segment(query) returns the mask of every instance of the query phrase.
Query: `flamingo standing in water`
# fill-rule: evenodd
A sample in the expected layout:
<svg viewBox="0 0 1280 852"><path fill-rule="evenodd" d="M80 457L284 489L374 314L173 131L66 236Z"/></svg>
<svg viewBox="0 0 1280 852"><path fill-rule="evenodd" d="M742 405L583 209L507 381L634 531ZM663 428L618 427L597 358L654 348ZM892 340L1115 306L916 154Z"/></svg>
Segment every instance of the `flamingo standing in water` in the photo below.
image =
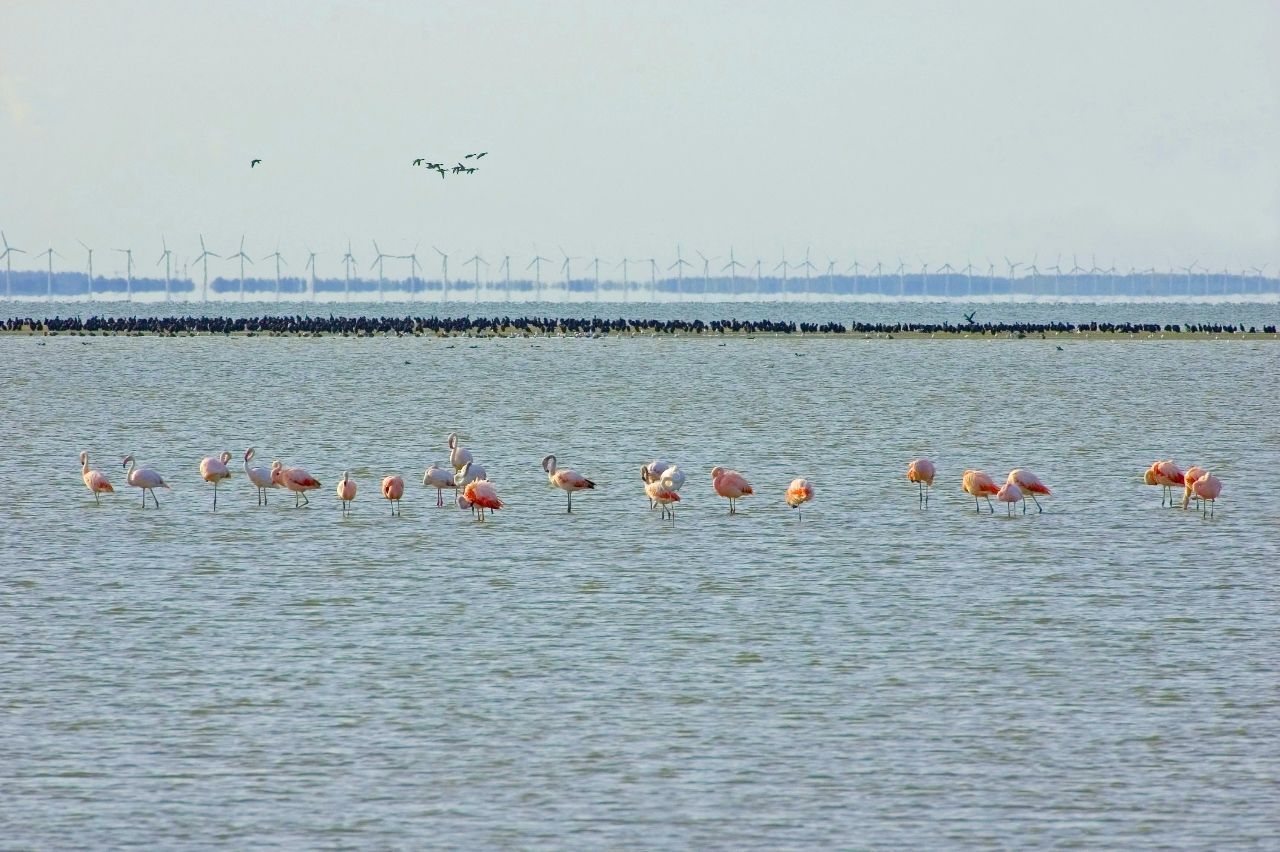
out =
<svg viewBox="0 0 1280 852"><path fill-rule="evenodd" d="M567 512L572 513L572 495L575 491L596 488L595 483L571 469L557 467L555 455L548 455L543 458L541 465L548 477L548 482L552 485L565 491L567 495Z"/></svg>
<svg viewBox="0 0 1280 852"><path fill-rule="evenodd" d="M1192 465L1184 472L1184 491L1183 508L1186 509L1190 499L1194 497L1197 503L1197 508L1199 508L1200 501L1198 497L1192 493L1192 486L1195 481L1209 471L1196 465Z"/></svg>
<svg viewBox="0 0 1280 852"><path fill-rule="evenodd" d="M434 462L425 472L422 481L425 487L437 489L437 507L444 507L443 490L447 488L455 488L455 481L453 473Z"/></svg>
<svg viewBox="0 0 1280 852"><path fill-rule="evenodd" d="M384 498L390 501L392 514L394 516L400 514L400 501L403 495L405 486L403 478L398 475L391 475L384 478L381 483L381 491Z"/></svg>
<svg viewBox="0 0 1280 852"><path fill-rule="evenodd" d="M232 453L224 451L219 457L207 457L202 460L199 467L201 478L205 481L214 485L213 509L217 508L217 491L219 482L230 477L231 475L228 465L232 457Z"/></svg>
<svg viewBox="0 0 1280 852"><path fill-rule="evenodd" d="M651 503L651 508L659 505L662 509L662 517L670 517L674 525L675 516L673 504L681 499L676 488L671 487L671 482L667 479L666 474L672 468L666 467L661 474L654 474L647 467L642 469L642 479L645 483L645 491Z"/></svg>
<svg viewBox="0 0 1280 852"><path fill-rule="evenodd" d="M485 509L495 511L502 508L504 504L499 498L494 485L486 479L477 479L468 483L463 491L462 499L471 507L477 511L477 520L483 522L485 518Z"/></svg>
<svg viewBox="0 0 1280 852"><path fill-rule="evenodd" d="M309 474L304 468L298 467L285 468L279 460L274 460L271 469L272 480L277 484L295 493L295 508L309 504L305 491L321 488L321 483Z"/></svg>
<svg viewBox="0 0 1280 852"><path fill-rule="evenodd" d="M814 488L805 478L796 478L790 484L786 493L786 502L792 509L800 509L804 503L812 501L814 497ZM797 512L798 521L802 519L801 513Z"/></svg>
<svg viewBox="0 0 1280 852"><path fill-rule="evenodd" d="M1202 517L1207 513L1207 517L1212 517L1214 505L1222 490L1222 483L1219 478L1206 470L1198 479L1191 483L1188 490L1184 495L1183 508L1186 508L1190 495L1193 494L1202 501Z"/></svg>
<svg viewBox="0 0 1280 852"><path fill-rule="evenodd" d="M1008 476L1006 482L1016 484L1022 493L1023 514L1026 513L1025 499L1028 493L1039 510L1042 514L1043 509L1036 498L1036 494L1050 495L1051 491L1036 475L1026 469L1019 468L1011 471Z"/></svg>
<svg viewBox="0 0 1280 852"><path fill-rule="evenodd" d="M99 494L102 492L113 493L114 489L104 474L89 467L88 452L82 451L79 455L82 471L82 478L85 485L95 497L95 504L100 504Z"/></svg>
<svg viewBox="0 0 1280 852"><path fill-rule="evenodd" d="M1144 473L1144 481L1149 485L1158 485L1162 487L1162 506L1166 506L1166 497L1170 508L1174 507L1174 499L1172 495L1172 488L1185 486L1185 474L1172 460L1158 460Z"/></svg>
<svg viewBox="0 0 1280 852"><path fill-rule="evenodd" d="M355 482L349 479L349 471L344 471L343 477L336 486L336 493L338 497L342 502L342 513L345 517L350 514L350 504L355 498L357 491L357 487Z"/></svg>
<svg viewBox="0 0 1280 852"><path fill-rule="evenodd" d="M472 452L458 445L458 440L457 433L450 433L447 444L450 451L450 462L455 471L459 471L473 460Z"/></svg>
<svg viewBox="0 0 1280 852"><path fill-rule="evenodd" d="M1012 505L1018 501L1022 501L1024 505L1024 515L1025 513L1025 497L1023 491L1017 483L1011 477L996 493L996 499L1007 504L1007 515L1011 516L1012 512Z"/></svg>
<svg viewBox="0 0 1280 852"><path fill-rule="evenodd" d="M729 515L736 514L736 501L742 497L754 493L752 486L739 472L718 466L712 469L711 474L713 489L718 495L729 500Z"/></svg>
<svg viewBox="0 0 1280 852"><path fill-rule="evenodd" d="M980 513L980 507L978 501L981 496L988 501L990 513L994 514L994 508L990 500L990 496L998 494L999 489L990 476L983 471L969 469L964 471L962 482L963 491L975 497L975 511Z"/></svg>
<svg viewBox="0 0 1280 852"><path fill-rule="evenodd" d="M128 467L127 481L130 486L142 489L143 506L145 510L147 492L150 491L155 507L160 508L154 489L160 487L171 490L169 486L157 472L149 468L136 468L136 462L133 455L129 454L123 458L122 467Z"/></svg>
<svg viewBox="0 0 1280 852"><path fill-rule="evenodd" d="M934 463L926 458L918 458L910 461L906 475L908 480L918 485L920 507L928 507L929 493L933 484L936 472Z"/></svg>
<svg viewBox="0 0 1280 852"><path fill-rule="evenodd" d="M251 447L244 452L244 469L247 477L255 487L258 500L256 505L267 505L267 489L279 487L272 477L271 469L264 467L250 467L249 463L255 457L255 449Z"/></svg>
<svg viewBox="0 0 1280 852"><path fill-rule="evenodd" d="M668 462L660 460L655 460L642 466L641 471L641 476L642 482L646 484L646 491L649 482L658 480L665 471L672 467ZM655 508L655 503L650 497L650 509Z"/></svg>

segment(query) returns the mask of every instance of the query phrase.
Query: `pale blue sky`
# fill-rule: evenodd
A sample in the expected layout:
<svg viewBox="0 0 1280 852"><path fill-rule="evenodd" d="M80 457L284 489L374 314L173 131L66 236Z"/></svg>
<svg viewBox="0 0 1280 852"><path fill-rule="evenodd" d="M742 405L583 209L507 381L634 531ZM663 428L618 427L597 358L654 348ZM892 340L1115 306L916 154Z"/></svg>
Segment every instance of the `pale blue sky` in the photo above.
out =
<svg viewBox="0 0 1280 852"><path fill-rule="evenodd" d="M0 15L0 224L11 242L35 253L53 242L69 268L83 265L77 237L100 249L130 245L145 272L159 254L162 231L181 257L194 256L200 231L215 251L231 254L243 230L255 260L279 245L298 269L305 244L320 252L321 275L336 276L348 236L367 269L375 236L389 254L412 249L434 270L433 242L458 256L545 253L674 260L675 243L723 257L733 244L740 259L798 257L811 245L814 259L964 263L1004 254L1048 266L1060 252L1136 266L1280 264L1280 4L1273 2L552 2L60 2L3 0ZM476 176L445 180L408 166L416 155L452 161L472 150L489 150ZM99 275L124 269L119 255L95 254Z"/></svg>

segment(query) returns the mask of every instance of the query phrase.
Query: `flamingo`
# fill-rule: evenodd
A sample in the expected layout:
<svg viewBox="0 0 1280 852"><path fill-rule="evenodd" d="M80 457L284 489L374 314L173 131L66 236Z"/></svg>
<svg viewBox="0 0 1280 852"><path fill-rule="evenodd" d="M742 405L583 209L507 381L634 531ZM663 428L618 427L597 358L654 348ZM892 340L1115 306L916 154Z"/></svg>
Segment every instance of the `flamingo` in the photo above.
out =
<svg viewBox="0 0 1280 852"><path fill-rule="evenodd" d="M678 493L678 489L670 487L666 474L671 468L667 468L660 474L654 474L647 467L642 469L642 479L645 483L645 491L651 503L651 508L659 505L662 509L662 517L670 517L673 523L675 519L673 504L681 499Z"/></svg>
<svg viewBox="0 0 1280 852"><path fill-rule="evenodd" d="M1185 486L1185 475L1172 460L1158 460L1144 473L1144 481L1149 485L1160 485L1162 489L1162 506L1166 505L1166 496L1171 509L1174 505L1171 488Z"/></svg>
<svg viewBox="0 0 1280 852"><path fill-rule="evenodd" d="M1038 511L1042 513L1043 509L1036 498L1035 494L1050 495L1051 491L1041 480L1028 470L1019 468L1011 471L1006 481L1018 485L1022 494L1023 514L1026 513L1025 499L1027 494L1031 495L1033 502L1037 505Z"/></svg>
<svg viewBox="0 0 1280 852"><path fill-rule="evenodd" d="M443 490L447 488L455 488L454 475L448 470L439 466L435 461L425 472L422 481L425 487L437 489L437 507L444 507Z"/></svg>
<svg viewBox="0 0 1280 852"><path fill-rule="evenodd" d="M648 483L652 481L656 481L665 471L672 467L669 463L661 460L655 460L642 466L641 471L641 479L646 485L646 492ZM655 504L651 497L650 502L650 509L655 508ZM652 476L653 480L647 478Z"/></svg>
<svg viewBox="0 0 1280 852"><path fill-rule="evenodd" d="M342 512L345 517L350 514L350 504L355 498L357 491L357 487L355 482L349 479L349 471L344 471L343 477L336 486L336 493L338 497L342 502ZM384 483L384 494L385 492L385 481Z"/></svg>
<svg viewBox="0 0 1280 852"><path fill-rule="evenodd" d="M1213 507L1216 502L1216 498L1220 495L1223 487L1221 480L1210 472L1205 471L1199 478L1192 482L1184 496L1183 506L1184 510L1192 493L1202 501L1202 518L1207 512L1209 517L1213 517Z"/></svg>
<svg viewBox="0 0 1280 852"><path fill-rule="evenodd" d="M964 471L962 482L962 487L965 492L975 497L975 510L980 514L980 507L978 503L979 497L985 497L991 513L995 512L989 497L998 493L999 489L989 475L982 471L969 469Z"/></svg>
<svg viewBox="0 0 1280 852"><path fill-rule="evenodd" d="M250 467L249 462L255 457L255 449L251 447L244 452L244 469L247 477L255 487L258 499L257 505L267 505L267 489L279 487L272 477L270 468L262 467Z"/></svg>
<svg viewBox="0 0 1280 852"><path fill-rule="evenodd" d="M919 505L927 508L929 495L935 476L936 471L934 463L926 458L918 458L912 460L909 464L906 476L909 481L918 484L919 500Z"/></svg>
<svg viewBox="0 0 1280 852"><path fill-rule="evenodd" d="M1017 482L1010 478L996 493L996 499L1009 505L1007 514L1011 516L1012 512L1012 505L1021 500L1024 505L1024 515L1025 513L1025 495Z"/></svg>
<svg viewBox="0 0 1280 852"><path fill-rule="evenodd" d="M403 477L396 475L391 475L384 478L381 483L381 489L383 497L391 502L392 512L393 516L400 514L400 500L403 495L405 486Z"/></svg>
<svg viewBox="0 0 1280 852"><path fill-rule="evenodd" d="M304 468L298 467L284 468L279 460L275 460L272 464L271 473L273 481L277 484L295 493L295 509L301 505L309 505L309 501L306 496L305 491L321 488L321 483L309 474Z"/></svg>
<svg viewBox="0 0 1280 852"><path fill-rule="evenodd" d="M596 488L595 483L573 470L557 468L556 455L548 455L543 458L541 465L548 476L548 480L550 484L565 491L567 495L567 512L572 513L572 495L575 491Z"/></svg>
<svg viewBox="0 0 1280 852"><path fill-rule="evenodd" d="M201 478L205 481L214 485L214 491L213 508L216 510L218 482L230 478L231 474L228 465L232 457L232 453L224 451L219 457L207 457L202 460L199 467Z"/></svg>
<svg viewBox="0 0 1280 852"><path fill-rule="evenodd" d="M90 469L88 461L88 453L83 451L79 454L82 470L82 478L85 485L95 497L95 504L100 504L99 492L114 493L114 488L104 474L97 470Z"/></svg>
<svg viewBox="0 0 1280 852"><path fill-rule="evenodd" d="M499 498L494 485L486 479L480 478L472 481L467 484L460 499L465 501L469 506L477 508L477 520L483 522L485 509L495 511L502 508L504 504Z"/></svg>
<svg viewBox="0 0 1280 852"><path fill-rule="evenodd" d="M450 462L455 471L460 471L469 463L473 460L473 456L469 450L458 446L457 433L450 433L447 444L450 451Z"/></svg>
<svg viewBox="0 0 1280 852"><path fill-rule="evenodd" d="M711 476L714 491L720 496L729 499L729 514L736 514L736 501L742 497L754 493L752 486L739 472L718 466L712 469Z"/></svg>
<svg viewBox="0 0 1280 852"><path fill-rule="evenodd" d="M1200 502L1198 497L1192 493L1192 484L1203 475L1209 471L1196 465L1192 465L1184 472L1184 491L1183 508L1186 509L1191 498L1196 497L1198 508Z"/></svg>
<svg viewBox="0 0 1280 852"><path fill-rule="evenodd" d="M157 472L149 468L136 468L136 462L133 455L129 454L123 458L122 467L128 467L127 479L128 485L142 489L143 507L145 509L146 495L149 490L156 507L160 508L154 489L160 487L171 490L169 486Z"/></svg>
<svg viewBox="0 0 1280 852"><path fill-rule="evenodd" d="M686 480L686 474L675 465L670 465L661 475L661 481L665 489L677 492L682 488Z"/></svg>
<svg viewBox="0 0 1280 852"><path fill-rule="evenodd" d="M804 503L812 501L814 497L814 488L805 478L796 478L790 484L786 493L786 502L792 509L800 509ZM798 521L802 519L801 513L797 512Z"/></svg>

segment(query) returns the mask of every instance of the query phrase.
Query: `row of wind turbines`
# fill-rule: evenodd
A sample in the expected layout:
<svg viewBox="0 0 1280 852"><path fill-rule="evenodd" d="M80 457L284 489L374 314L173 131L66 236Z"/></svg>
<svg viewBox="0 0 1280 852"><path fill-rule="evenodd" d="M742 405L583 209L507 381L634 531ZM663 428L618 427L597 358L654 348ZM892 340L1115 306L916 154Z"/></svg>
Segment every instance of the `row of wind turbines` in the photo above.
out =
<svg viewBox="0 0 1280 852"><path fill-rule="evenodd" d="M561 295L568 296L575 281L588 285L597 300L604 282L620 283L624 301L632 292L643 293L646 276L650 297L657 295L660 281L673 284L676 295L698 294L687 285L701 281L701 294L712 293L712 278L728 280L730 294L763 295L765 277L780 282L782 293L789 293L793 282L804 281L802 293L811 295L836 294L835 279L852 280L855 293L862 283L876 282L878 292L888 295L907 296L909 279L929 279L931 265L921 259L918 267L911 267L899 256L896 267L880 262L864 264L857 260L837 273L838 261L828 257L825 268L814 263L807 248L802 261L789 261L784 249L778 262L769 267L758 256L750 266L738 260L731 246L726 259L696 251L699 265L685 258L683 246L677 244L675 261L667 265L654 258L625 258L613 263L598 257L571 256L561 248L559 259L535 254L522 271L534 273L532 282L536 300L544 296L543 264L558 264L562 282ZM1146 283L1150 292L1155 292L1158 275L1173 295L1175 278L1185 280L1185 295L1191 295L1197 278L1208 292L1210 276L1225 281L1235 277L1243 294L1255 283L1255 292L1262 293L1267 265L1244 267L1233 276L1229 269L1213 271L1195 261L1186 266L1170 266L1167 274L1152 267L1122 271L1114 263L1102 268L1093 257L1088 267L1081 266L1074 254L1070 268L1063 267L1061 254L1051 266L1039 268L1037 254L1029 264L1003 257L1006 273L999 280L1029 282L1031 294L1063 296L1063 281L1075 285L1084 275L1092 282L1108 281L1108 295L1118 295L1117 278ZM951 294L953 279L963 279L969 296L996 294L997 264L988 258L985 270L969 261L963 268L944 263L933 268L932 276L943 278L944 293ZM245 236L241 237L237 253L224 256L209 250L201 233L198 237L200 251L190 261L201 269L198 301L210 300L209 261L213 258L238 265L238 298L246 300L246 263L253 267L255 261L245 250ZM386 261L408 262L407 277L401 280L413 295L422 292L418 282L424 282L417 244L409 254L385 253L373 239L373 259L367 271L377 270L378 297L385 301L387 289ZM471 267L472 289L477 302L483 289L497 290L492 279L481 280L482 271L493 267L478 251L460 264ZM176 263L164 235L155 267L164 266L164 300L173 299ZM360 264L349 240L342 258L344 295L350 300L353 281L360 285ZM0 258L5 261L5 296L12 301L12 258L27 251L11 244L0 230ZM316 299L316 258L320 255L308 247L303 271L307 298ZM274 297L280 299L283 268L290 266L278 246L258 261L274 261ZM440 261L440 300L450 299L449 253L432 245ZM32 257L46 259L46 296L53 296L53 259L65 257L51 246ZM133 298L134 257L132 248L112 248L125 258L126 298ZM504 254L496 270L510 300L512 289L512 255ZM87 297L94 298L93 248L78 239L86 254ZM188 263L182 264L181 282L188 282ZM574 262L585 261L578 269L575 277ZM608 277L620 270L622 279ZM739 279L750 289L739 290ZM641 272L633 278L632 268Z"/></svg>

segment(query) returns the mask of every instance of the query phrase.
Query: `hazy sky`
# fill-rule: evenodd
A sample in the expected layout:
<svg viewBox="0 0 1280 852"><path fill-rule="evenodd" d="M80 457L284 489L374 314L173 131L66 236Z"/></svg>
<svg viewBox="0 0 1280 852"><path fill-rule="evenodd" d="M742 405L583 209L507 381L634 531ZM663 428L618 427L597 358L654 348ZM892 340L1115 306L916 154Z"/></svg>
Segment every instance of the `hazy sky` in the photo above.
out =
<svg viewBox="0 0 1280 852"><path fill-rule="evenodd" d="M1059 252L1130 264L1280 265L1280 2L1107 2L664 2L75 2L0 0L0 225L12 243L35 253L53 242L68 269L84 263L77 236L99 249L133 246L142 272L153 274L162 232L181 258L195 255L200 231L214 251L231 254L243 231L255 260L279 245L298 270L304 244L318 250L321 275L336 277L347 238L367 269L375 237L388 254L418 250L429 272L437 268L432 243L462 259L478 250L492 260L509 251L522 267L532 253L673 258L676 244L712 255L798 259L810 245L816 263L903 259L936 265L1009 256L1050 266ZM490 151L475 176L444 179L408 164L417 155L451 162L476 149ZM95 272L123 271L122 256L100 250ZM28 254L16 266L38 267Z"/></svg>

